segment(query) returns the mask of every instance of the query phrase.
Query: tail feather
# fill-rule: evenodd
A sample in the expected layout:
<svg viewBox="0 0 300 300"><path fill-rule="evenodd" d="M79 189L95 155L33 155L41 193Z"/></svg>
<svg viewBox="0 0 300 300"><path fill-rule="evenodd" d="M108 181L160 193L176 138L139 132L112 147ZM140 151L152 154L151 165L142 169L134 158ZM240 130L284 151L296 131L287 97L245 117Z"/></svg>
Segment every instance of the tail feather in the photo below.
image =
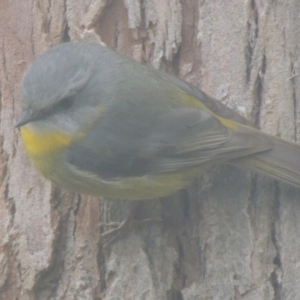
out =
<svg viewBox="0 0 300 300"><path fill-rule="evenodd" d="M233 164L242 167L278 180L283 181L292 185L300 188L300 146L294 143L292 143L276 137L271 137L272 141L274 145L272 149L267 151L252 155L241 159L235 160ZM269 134L267 138L270 138Z"/></svg>

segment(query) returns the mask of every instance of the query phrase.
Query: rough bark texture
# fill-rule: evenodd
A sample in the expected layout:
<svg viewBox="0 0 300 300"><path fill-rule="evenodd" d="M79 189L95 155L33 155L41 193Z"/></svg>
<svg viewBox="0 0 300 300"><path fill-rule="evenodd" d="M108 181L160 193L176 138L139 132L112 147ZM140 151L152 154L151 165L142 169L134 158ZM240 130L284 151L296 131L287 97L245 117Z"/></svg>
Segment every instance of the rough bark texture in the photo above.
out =
<svg viewBox="0 0 300 300"><path fill-rule="evenodd" d="M299 190L234 168L222 167L193 182L189 188L167 199L154 200L141 204L139 218L152 216L163 221L134 228L108 248L101 247L99 222L123 219L129 205L121 201L101 201L95 198L71 194L52 186L38 175L29 164L14 125L20 113L19 84L24 69L40 54L52 45L70 40L102 41L119 52L155 67L164 69L194 84L255 122L266 131L294 141L299 140L300 88L299 76L300 34L300 0L281 1L239 0L222 1L184 0L11 0L2 0L0 4L0 94L1 98L0 125L0 299L10 300L17 299L101 299L109 300L124 299L199 300L203 299L288 300L300 299L300 201Z"/></svg>

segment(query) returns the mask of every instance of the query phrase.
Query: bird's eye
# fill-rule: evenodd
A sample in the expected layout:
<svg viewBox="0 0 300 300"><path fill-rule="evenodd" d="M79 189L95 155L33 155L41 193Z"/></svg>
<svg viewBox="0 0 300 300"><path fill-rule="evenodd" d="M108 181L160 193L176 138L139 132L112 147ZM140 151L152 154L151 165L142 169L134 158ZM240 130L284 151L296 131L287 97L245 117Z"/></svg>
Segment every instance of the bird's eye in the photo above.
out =
<svg viewBox="0 0 300 300"><path fill-rule="evenodd" d="M72 107L72 106L74 102L74 98L72 97L67 97L65 98L64 98L60 101L58 105L59 107L60 108L64 110L66 110Z"/></svg>

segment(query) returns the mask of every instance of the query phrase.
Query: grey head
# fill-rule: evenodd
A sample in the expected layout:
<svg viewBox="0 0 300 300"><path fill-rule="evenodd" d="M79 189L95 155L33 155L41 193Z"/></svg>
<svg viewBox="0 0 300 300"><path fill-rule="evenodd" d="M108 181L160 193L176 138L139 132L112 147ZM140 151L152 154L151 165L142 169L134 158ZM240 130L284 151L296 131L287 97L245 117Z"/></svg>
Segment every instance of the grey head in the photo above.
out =
<svg viewBox="0 0 300 300"><path fill-rule="evenodd" d="M38 127L49 126L55 127L68 132L77 130L96 114L97 107L101 105L101 99L105 99L107 93L106 89L100 88L106 86L105 82L99 86L99 71L103 81L106 81L106 72L114 63L123 58L111 50L98 44L78 42L71 42L61 44L52 48L33 62L24 75L21 86L21 97L24 114L16 126L22 126L28 123L33 123L38 125Z"/></svg>

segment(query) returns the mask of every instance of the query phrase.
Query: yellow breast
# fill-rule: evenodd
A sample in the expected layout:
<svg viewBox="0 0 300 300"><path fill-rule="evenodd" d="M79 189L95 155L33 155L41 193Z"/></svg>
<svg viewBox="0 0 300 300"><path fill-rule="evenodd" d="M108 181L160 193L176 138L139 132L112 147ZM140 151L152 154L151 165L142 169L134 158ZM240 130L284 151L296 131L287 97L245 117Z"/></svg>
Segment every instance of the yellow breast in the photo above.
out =
<svg viewBox="0 0 300 300"><path fill-rule="evenodd" d="M40 132L33 130L28 126L22 126L21 129L21 133L25 148L30 158L31 157L44 156L61 150L70 145L72 140L70 136L66 134L56 131L46 132Z"/></svg>

